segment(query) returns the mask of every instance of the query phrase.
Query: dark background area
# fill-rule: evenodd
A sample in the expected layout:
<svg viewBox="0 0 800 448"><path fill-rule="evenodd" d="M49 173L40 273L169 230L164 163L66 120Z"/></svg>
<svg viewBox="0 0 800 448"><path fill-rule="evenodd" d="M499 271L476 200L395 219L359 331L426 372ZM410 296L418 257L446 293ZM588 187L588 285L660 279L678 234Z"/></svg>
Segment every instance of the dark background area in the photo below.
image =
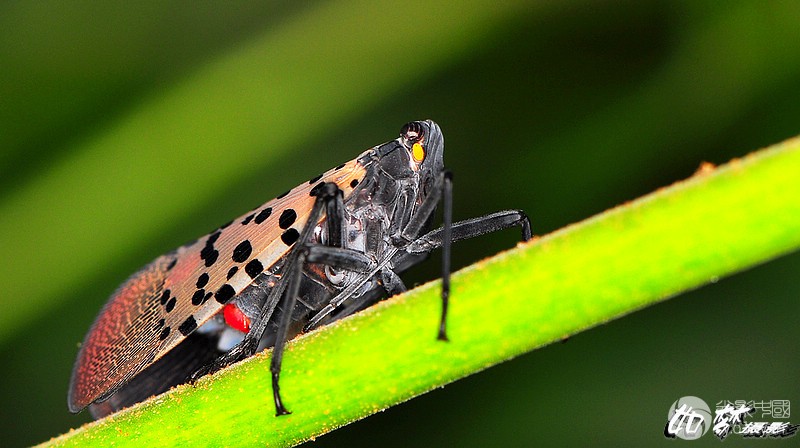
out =
<svg viewBox="0 0 800 448"><path fill-rule="evenodd" d="M462 219L505 208L522 208L530 214L536 234L542 235L691 175L703 161L719 164L800 133L800 5L792 2L579 2L534 2L492 23L466 50L438 64L416 65L414 48L432 43L416 41L414 30L437 22L422 9L387 6L385 14L397 17L397 29L375 31L408 33L407 50L397 54L416 75L403 83L382 87L368 107L339 115L335 109L308 110L309 123L326 114L333 119L268 161L250 160L250 170L230 179L211 193L199 188L190 205L164 218L147 209L153 197L129 206L159 226L159 231L132 242L71 282L76 288L39 300L34 311L19 312L25 301L75 260L51 256L48 238L18 254L4 235L6 266L25 264L30 274L0 293L7 331L1 333L0 429L5 447L41 442L88 421L88 414L71 415L66 409L66 391L77 346L106 298L127 276L154 257L199 235L281 192L396 135L403 122L431 117L441 125L446 139L446 164L455 174L455 219ZM523 445L596 446L684 444L662 437L669 405L689 394L707 401L788 399L800 406L797 320L800 256L791 254L521 357L316 439L310 446L519 446ZM53 167L68 166L100 135L161 96L180 89L206 66L237 51L262 34L303 18L328 2L296 5L290 2L240 3L222 8L182 1L126 8L9 2L0 7L0 228L27 228L24 211L47 203L54 192L40 187ZM454 265L459 268L515 244L515 231L455 246ZM407 275L408 285L439 276L436 256ZM82 204L79 196L72 207L89 223L103 219L103 204ZM183 146L173 149L204 170L203 155ZM143 175L127 181L158 185L165 179ZM341 34L342 44L370 50L370 42L354 42ZM796 444L799 438L763 442L766 447ZM218 127L239 126L234 117L219 116ZM87 227L84 232L114 232L114 225ZM708 434L697 445L719 444ZM309 47L325 35L309 33ZM738 446L744 442L733 435L725 444ZM187 183L202 183L201 169ZM58 227L59 215L53 215L47 226ZM100 245L85 250L103 252L111 249ZM790 420L800 422L800 407ZM355 77L338 83L362 83ZM77 169L74 177L92 176Z"/></svg>

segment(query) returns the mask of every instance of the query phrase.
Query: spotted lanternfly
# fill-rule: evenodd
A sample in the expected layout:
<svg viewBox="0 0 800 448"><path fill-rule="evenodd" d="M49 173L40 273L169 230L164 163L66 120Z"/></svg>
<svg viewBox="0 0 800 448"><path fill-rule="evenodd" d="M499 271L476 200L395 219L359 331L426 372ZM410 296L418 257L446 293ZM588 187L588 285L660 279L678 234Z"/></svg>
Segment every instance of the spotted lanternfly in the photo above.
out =
<svg viewBox="0 0 800 448"><path fill-rule="evenodd" d="M530 221L521 210L509 210L451 224L452 178L443 166L443 139L439 126L430 120L407 123L402 129L399 138L367 150L358 157L320 175L215 230L208 235L160 257L132 276L116 291L100 313L86 337L73 370L68 397L69 410L76 413L88 406L95 419L245 358L265 348L274 346L271 363L273 393L277 416L289 413L282 403L279 391L279 376L284 345L289 338L344 317L406 289L398 274L425 258L434 249L443 248L442 312L438 339L446 340L445 326L448 301L450 243L515 226L521 227L523 241L531 238ZM431 231L435 207L443 201L443 227Z"/></svg>

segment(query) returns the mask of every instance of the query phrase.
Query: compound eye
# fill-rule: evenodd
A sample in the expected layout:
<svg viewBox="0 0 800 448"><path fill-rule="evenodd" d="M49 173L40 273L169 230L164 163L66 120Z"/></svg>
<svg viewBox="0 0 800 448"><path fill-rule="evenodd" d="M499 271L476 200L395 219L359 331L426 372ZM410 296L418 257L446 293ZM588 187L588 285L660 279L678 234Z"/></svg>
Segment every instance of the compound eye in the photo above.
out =
<svg viewBox="0 0 800 448"><path fill-rule="evenodd" d="M412 145L417 142L423 139L424 135L424 130L420 122L410 122L403 126L400 132L400 136L410 145Z"/></svg>

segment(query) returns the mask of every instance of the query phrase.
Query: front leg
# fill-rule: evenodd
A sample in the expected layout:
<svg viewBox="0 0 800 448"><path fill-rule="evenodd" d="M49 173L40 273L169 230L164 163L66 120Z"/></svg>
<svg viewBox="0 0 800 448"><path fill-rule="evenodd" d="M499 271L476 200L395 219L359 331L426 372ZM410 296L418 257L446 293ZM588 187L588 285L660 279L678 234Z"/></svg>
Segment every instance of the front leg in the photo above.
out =
<svg viewBox="0 0 800 448"><path fill-rule="evenodd" d="M441 199L443 203L443 224L441 237L442 257L442 288L441 293L442 311L437 339L444 341L448 340L445 327L450 293L450 254L452 211L452 174L445 170L438 175L431 189L420 206L414 210L407 224L398 235L393 235L392 239L395 245L402 250L408 251L407 246L418 238L421 231L426 222L430 219Z"/></svg>
<svg viewBox="0 0 800 448"><path fill-rule="evenodd" d="M462 221L452 224L450 241L455 242L476 237L506 229L519 226L521 230L522 241L527 241L532 237L530 220L522 210L503 210L486 215ZM411 242L405 249L410 253L415 254L428 253L444 245L446 240L443 227L431 231Z"/></svg>
<svg viewBox="0 0 800 448"><path fill-rule="evenodd" d="M503 211L472 219L452 224L452 175L445 170L437 179L433 188L401 234L401 238L395 238L396 243L402 246L402 250L412 254L428 253L437 248L442 247L442 288L441 292L442 310L438 334L438 339L446 341L446 318L449 304L450 286L450 247L452 242L474 237L511 227L520 226L522 230L522 238L524 242L531 238L531 228L529 218L520 210ZM423 223L428 220L440 198L443 203L443 226L424 235L419 236Z"/></svg>
<svg viewBox="0 0 800 448"><path fill-rule="evenodd" d="M309 242L314 229L321 218L323 206L326 206L328 210L341 210L341 190L333 183L326 183L317 195L317 199L295 248L292 253L294 258L285 273L286 278L287 290L283 298L283 312L279 323L270 366L272 377L272 385L276 416L291 414L283 404L280 394L279 379L284 351L287 340L288 332L300 285L302 270L309 252ZM342 215L337 211L337 215L328 217L328 221L337 220L336 225L329 225L334 243L341 245L341 227ZM266 320L261 321L261 335L266 325ZM328 206L332 201L338 203L333 206Z"/></svg>
<svg viewBox="0 0 800 448"><path fill-rule="evenodd" d="M252 322L251 328L240 343L208 365L199 369L188 378L192 383L204 375L215 372L227 366L253 355L256 351L278 304L282 301L283 314L279 323L271 361L272 383L276 415L290 414L282 403L279 392L279 376L283 353L299 286L302 271L308 252L308 242L328 202L335 201L340 190L334 183L326 183L319 193L305 225L295 245L289 252L283 268L284 277L270 291L258 314ZM352 263L357 264L363 260L353 259ZM334 229L334 234L339 232ZM335 205L332 209L338 209ZM334 236L334 240L340 239Z"/></svg>
<svg viewBox="0 0 800 448"><path fill-rule="evenodd" d="M457 241L476 237L515 226L520 226L522 231L522 241L528 241L531 237L531 227L529 219L525 213L520 210L506 210L452 224L446 220L444 226L427 233L404 247L407 252L414 254L428 253L439 247L443 247L442 304L443 302L438 339L447 341L446 330L446 319L450 286L450 267L449 263L451 243Z"/></svg>

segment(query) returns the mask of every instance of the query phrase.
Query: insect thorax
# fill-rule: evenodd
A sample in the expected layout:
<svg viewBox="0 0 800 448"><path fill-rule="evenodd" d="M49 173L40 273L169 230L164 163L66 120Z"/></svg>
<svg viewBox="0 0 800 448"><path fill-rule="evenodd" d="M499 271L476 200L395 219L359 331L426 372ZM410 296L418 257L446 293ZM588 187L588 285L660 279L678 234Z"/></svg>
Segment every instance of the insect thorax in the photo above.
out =
<svg viewBox="0 0 800 448"><path fill-rule="evenodd" d="M343 229L345 246L368 256L376 266L383 266L398 273L416 263L422 257L396 252L397 231L403 228L423 199L422 193L426 173L414 170L406 152L401 150L397 142L393 141L363 153L358 160L365 169L365 176L348 197L344 198ZM349 288L356 288L342 307L319 322L324 325L371 305L386 295L378 275L374 275L332 268L321 264L309 263L303 268L297 301L293 311L288 336L291 337L302 332L304 324L326 306L338 294ZM260 313L269 292L281 279L285 256L260 275L234 299L233 303L250 319L255 319ZM225 352L243 339L244 334L225 325L221 316L216 316L198 329L200 333L219 338L218 349ZM274 346L279 321L285 310L278 307L270 318L258 349ZM328 217L323 217L314 230L310 243L326 245L329 238L325 221ZM422 231L430 227L429 219Z"/></svg>

